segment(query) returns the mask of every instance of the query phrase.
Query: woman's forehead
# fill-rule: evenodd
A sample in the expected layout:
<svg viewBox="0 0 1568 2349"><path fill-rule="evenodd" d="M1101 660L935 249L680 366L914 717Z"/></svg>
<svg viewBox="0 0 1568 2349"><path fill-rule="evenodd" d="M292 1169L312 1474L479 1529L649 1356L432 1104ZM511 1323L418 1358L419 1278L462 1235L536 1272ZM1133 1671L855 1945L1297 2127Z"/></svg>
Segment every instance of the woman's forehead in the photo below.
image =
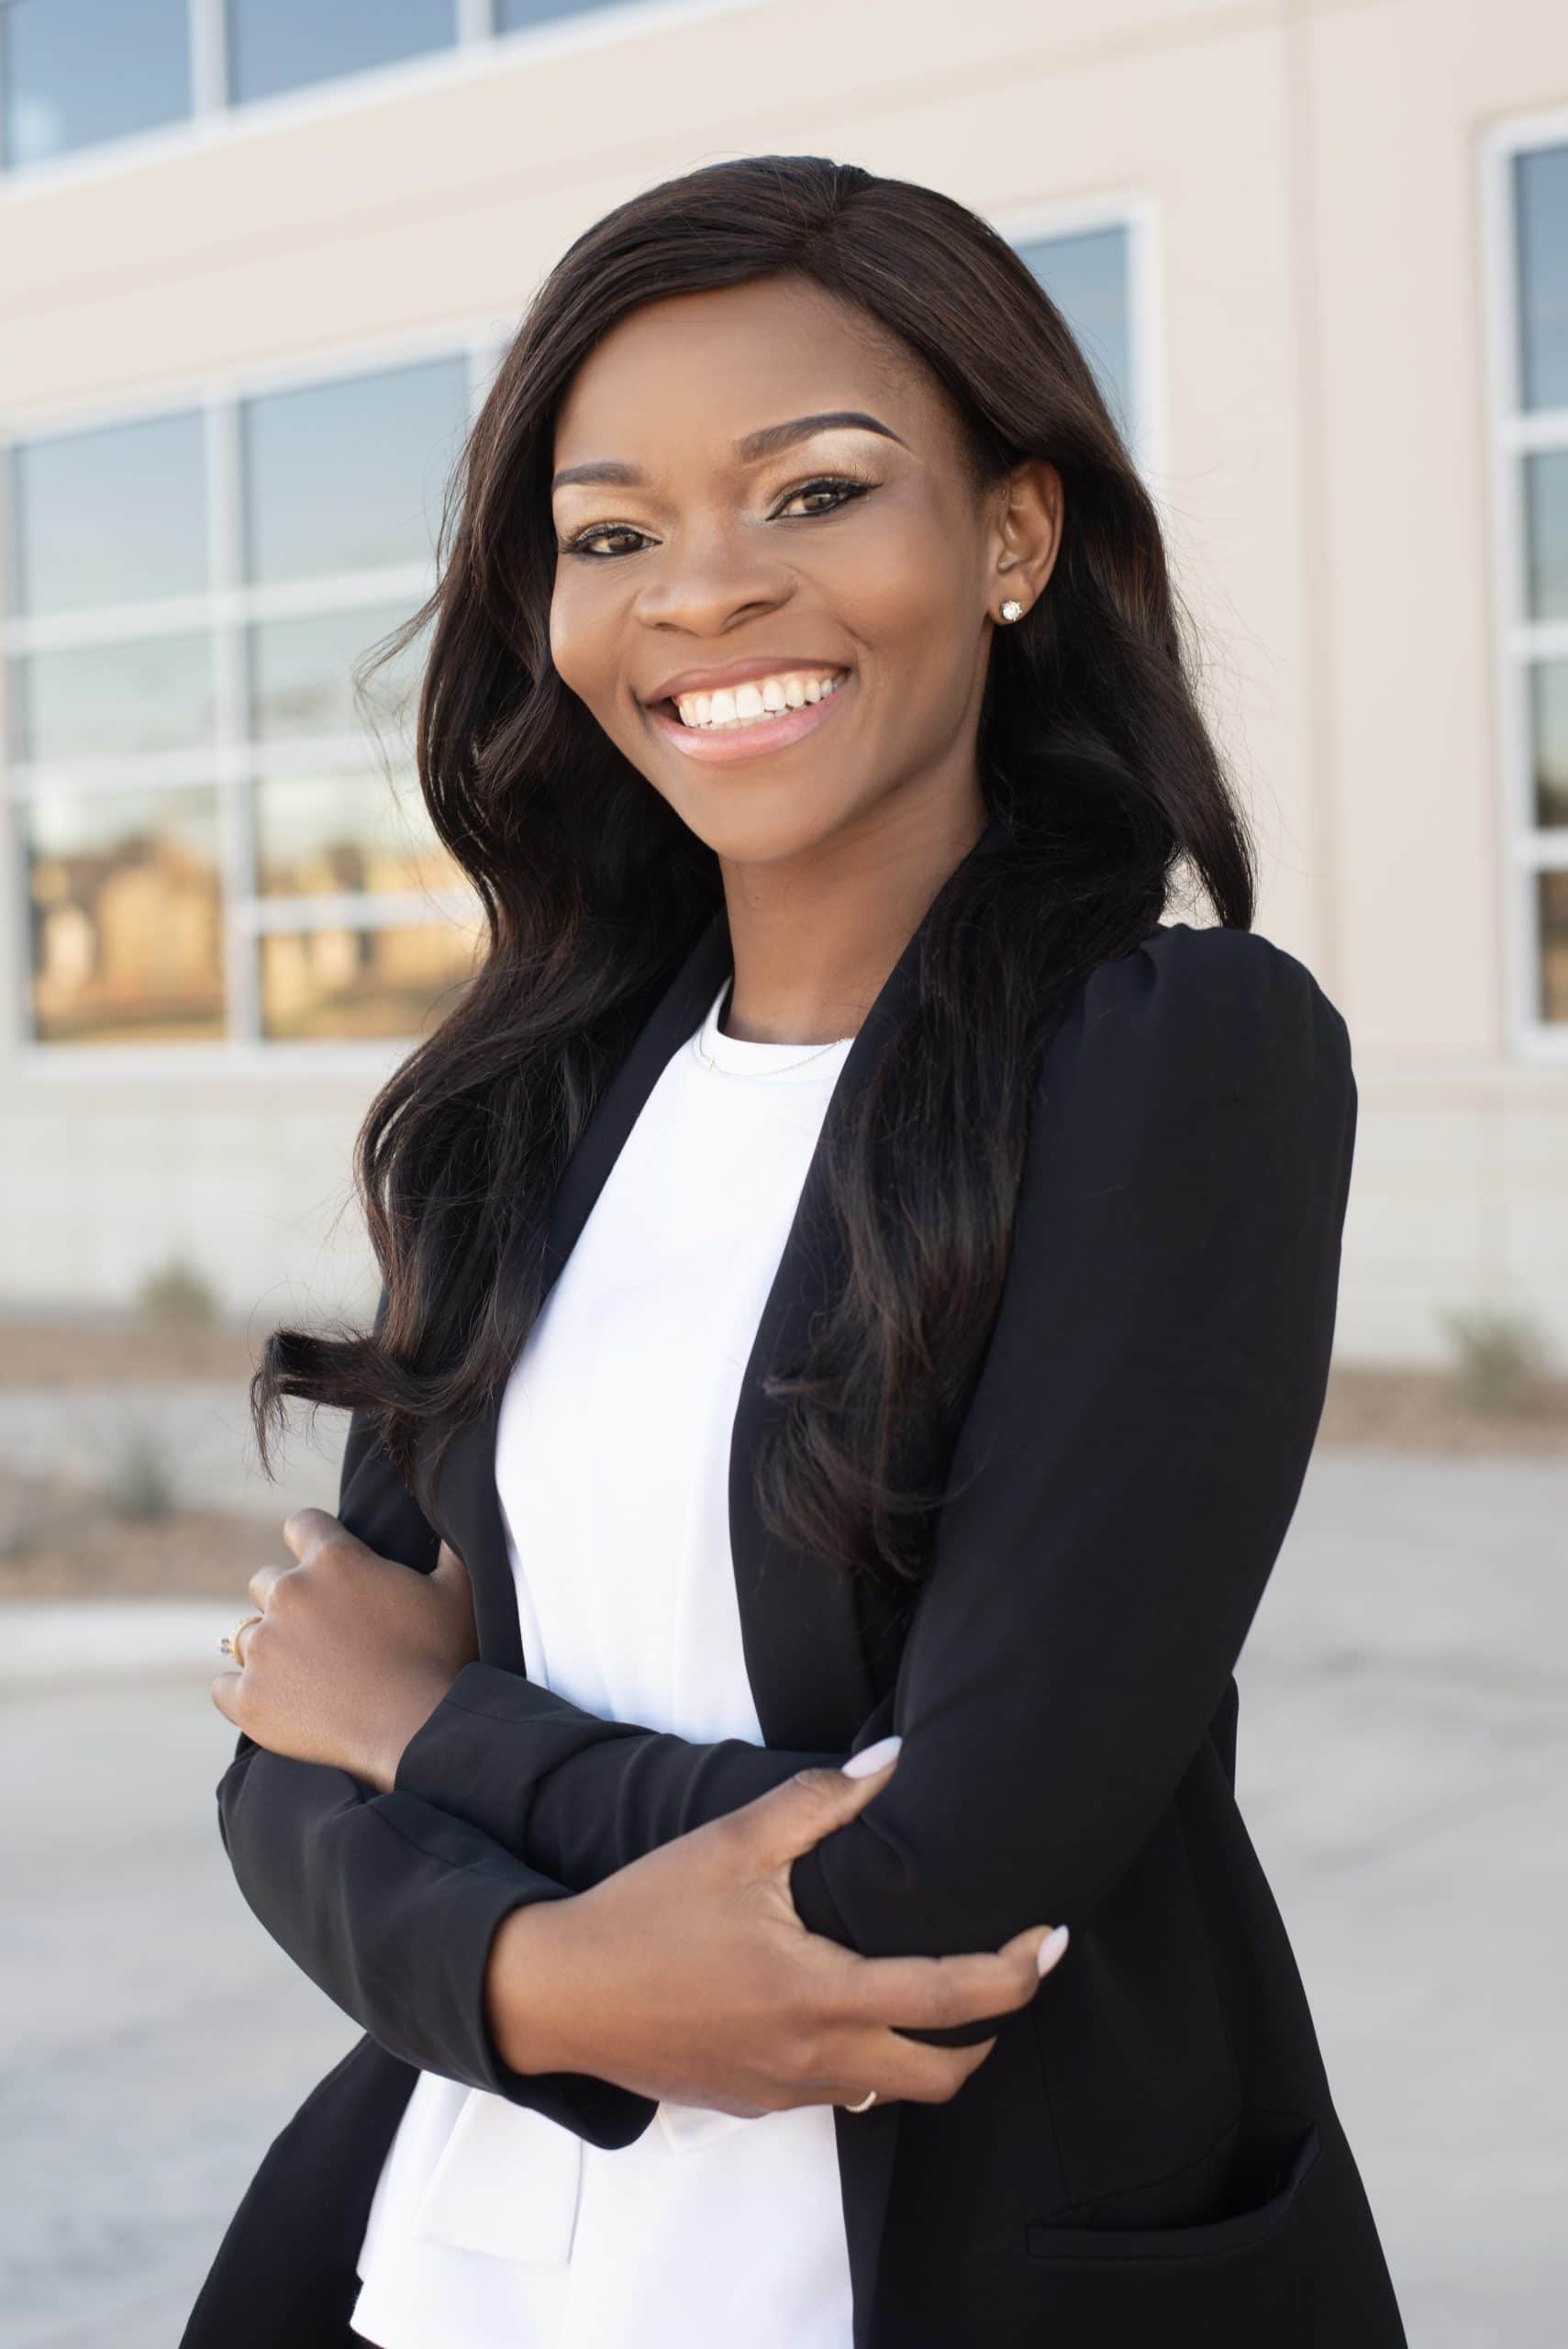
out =
<svg viewBox="0 0 1568 2349"><path fill-rule="evenodd" d="M800 416L838 412L870 413L911 448L930 435L937 395L914 355L872 321L806 282L772 280L650 303L617 324L585 359L562 397L555 419L554 462L558 469L603 459L639 467L673 450L705 451L712 462L740 462L734 445L762 429Z"/></svg>

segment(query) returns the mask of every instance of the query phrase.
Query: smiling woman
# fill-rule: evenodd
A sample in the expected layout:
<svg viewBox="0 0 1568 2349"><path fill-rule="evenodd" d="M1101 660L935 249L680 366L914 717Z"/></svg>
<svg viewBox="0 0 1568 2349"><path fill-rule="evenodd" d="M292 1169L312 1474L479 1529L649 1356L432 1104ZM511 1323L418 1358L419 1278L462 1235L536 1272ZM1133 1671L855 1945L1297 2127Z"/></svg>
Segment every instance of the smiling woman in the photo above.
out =
<svg viewBox="0 0 1568 2349"><path fill-rule="evenodd" d="M368 1332L274 1331L253 1388L261 1447L290 1397L350 1408L338 1516L298 1511L215 1699L241 1733L218 1796L227 1854L261 1922L366 2033L274 2142L227 2235L184 2333L184 2349L1400 2349L1400 2317L1282 1926L1234 1802L1235 1663L1295 1508L1324 1402L1357 1108L1345 1024L1303 964L1253 934L1251 844L1195 703L1156 516L1079 348L1019 256L948 196L818 158L762 157L713 166L636 196L583 234L538 293L470 436L444 525L418 711L417 765L430 818L485 907L487 953L460 1004L391 1077L362 1127L356 1168L384 1289ZM1208 896L1214 926L1162 919L1176 870Z"/></svg>
<svg viewBox="0 0 1568 2349"><path fill-rule="evenodd" d="M560 559L549 632L553 667L689 828L724 855L765 859L884 808L901 826L962 808L972 833L984 812L973 752L1002 581L1038 602L1060 544L1063 484L1049 459L1029 455L987 477L952 403L929 371L911 367L888 329L816 280L788 273L651 304L619 322L577 371L558 411L551 498ZM734 651L694 665L685 655L739 634ZM846 396L824 406L822 386Z"/></svg>

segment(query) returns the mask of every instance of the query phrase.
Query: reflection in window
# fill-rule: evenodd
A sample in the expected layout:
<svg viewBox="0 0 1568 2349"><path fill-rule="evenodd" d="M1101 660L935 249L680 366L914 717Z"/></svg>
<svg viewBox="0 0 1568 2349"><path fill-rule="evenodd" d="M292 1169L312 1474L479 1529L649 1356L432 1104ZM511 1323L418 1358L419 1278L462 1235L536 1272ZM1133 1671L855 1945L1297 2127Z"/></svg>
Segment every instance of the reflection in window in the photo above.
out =
<svg viewBox="0 0 1568 2349"><path fill-rule="evenodd" d="M269 775L255 785L257 886L263 897L450 890L464 887L463 876L435 836L412 774L396 792L381 774L357 773Z"/></svg>
<svg viewBox="0 0 1568 2349"><path fill-rule="evenodd" d="M1132 380L1128 228L1116 223L1103 228L1033 240L1018 246L1020 256L1064 316L1083 351L1124 437L1129 437L1135 414Z"/></svg>
<svg viewBox="0 0 1568 2349"><path fill-rule="evenodd" d="M267 934L259 941L263 1030L269 1040L408 1038L426 1033L450 1009L457 990L473 971L476 932L462 926L444 922L400 928L361 929L337 928Z"/></svg>
<svg viewBox="0 0 1568 2349"><path fill-rule="evenodd" d="M351 666L412 614L406 604L341 611L334 610L259 623L250 629L249 656L251 731L259 740L313 738L360 732L361 723L354 701ZM400 655L383 663L365 685L369 712L378 731L411 739L418 679L429 643L427 627Z"/></svg>
<svg viewBox="0 0 1568 2349"><path fill-rule="evenodd" d="M23 166L172 122L189 114L191 104L187 0L11 0L0 8L0 89L4 90L4 162Z"/></svg>
<svg viewBox="0 0 1568 2349"><path fill-rule="evenodd" d="M1524 151L1513 159L1518 255L1518 356L1521 405L1529 411L1568 406L1568 143Z"/></svg>
<svg viewBox="0 0 1568 2349"><path fill-rule="evenodd" d="M224 1033L221 896L217 794L206 788L147 793L42 793L24 808L31 921L33 1025L38 1038L50 1043L208 1039Z"/></svg>
<svg viewBox="0 0 1568 2349"><path fill-rule="evenodd" d="M203 592L208 578L202 418L188 410L112 427L24 441L13 452L12 495L17 607L21 613L40 615Z"/></svg>
<svg viewBox="0 0 1568 2349"><path fill-rule="evenodd" d="M1535 820L1542 828L1568 824L1568 660L1537 662L1530 674L1530 696Z"/></svg>
<svg viewBox="0 0 1568 2349"><path fill-rule="evenodd" d="M428 562L433 556L444 483L467 426L467 379L464 361L453 358L328 382L250 399L241 406L247 576L258 584L295 580L384 566Z"/></svg>
<svg viewBox="0 0 1568 2349"><path fill-rule="evenodd" d="M1568 1022L1568 870L1546 871L1538 874L1540 992L1540 1017L1546 1021Z"/></svg>
<svg viewBox="0 0 1568 2349"><path fill-rule="evenodd" d="M18 756L38 763L139 755L195 746L209 740L214 723L211 641L206 633L150 637L40 651L17 660L14 672Z"/></svg>
<svg viewBox="0 0 1568 2349"><path fill-rule="evenodd" d="M401 61L450 46L455 37L455 0L374 0L374 6L322 6L322 0L228 0L227 23L230 98L235 102L253 100Z"/></svg>
<svg viewBox="0 0 1568 2349"><path fill-rule="evenodd" d="M1529 618L1546 620L1568 618L1568 451L1565 448L1525 457L1525 511L1527 551L1527 614Z"/></svg>
<svg viewBox="0 0 1568 2349"><path fill-rule="evenodd" d="M1524 1008L1527 1017L1562 1031L1568 1021L1568 874L1557 867L1568 822L1568 658L1563 655L1563 623L1568 620L1568 142L1516 149L1502 160L1512 206L1512 245L1506 292L1511 297L1513 379L1498 425L1508 436L1507 463L1519 469L1514 484L1522 520L1519 570L1504 583L1503 642L1511 669L1507 689L1522 702L1525 772L1518 779L1521 824L1515 842L1518 912L1526 930L1531 978Z"/></svg>
<svg viewBox="0 0 1568 2349"><path fill-rule="evenodd" d="M218 455L236 426L240 464L209 468L206 407L34 438L14 449L0 504L0 567L20 588L0 623L9 738L1 762L26 769L20 821L31 877L36 965L32 1032L42 1041L413 1035L466 963L473 940L450 915L472 895L428 826L413 772L414 735L430 630L373 669L359 698L355 676L417 613L427 591L440 497L468 424L470 358L462 353L214 405ZM224 984L232 964L231 913L255 943L266 1000L242 988L228 1029ZM137 607L187 598L190 613L146 615Z"/></svg>

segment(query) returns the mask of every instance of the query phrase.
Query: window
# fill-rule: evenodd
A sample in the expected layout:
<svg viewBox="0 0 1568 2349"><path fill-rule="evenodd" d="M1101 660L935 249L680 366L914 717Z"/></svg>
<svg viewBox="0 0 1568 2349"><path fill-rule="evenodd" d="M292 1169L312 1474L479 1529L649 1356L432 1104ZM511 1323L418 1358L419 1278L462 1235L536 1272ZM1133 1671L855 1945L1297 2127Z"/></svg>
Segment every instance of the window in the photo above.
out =
<svg viewBox="0 0 1568 2349"><path fill-rule="evenodd" d="M7 167L33 163L179 121L192 110L188 0L9 0L0 6L0 87L5 93L0 149Z"/></svg>
<svg viewBox="0 0 1568 2349"><path fill-rule="evenodd" d="M1492 340L1503 765L1509 840L1506 872L1515 1027L1523 1043L1557 1051L1568 1042L1568 124L1550 139L1532 128L1501 131L1486 155L1493 334Z"/></svg>
<svg viewBox="0 0 1568 2349"><path fill-rule="evenodd" d="M1164 414L1157 362L1161 345L1156 235L1157 216L1151 199L1131 195L1051 207L1044 213L1004 216L994 221L1061 309L1090 364L1106 403L1157 507L1163 502L1164 488Z"/></svg>
<svg viewBox="0 0 1568 2349"><path fill-rule="evenodd" d="M376 0L373 6L322 6L322 0L227 0L227 40L229 102L236 103L261 98L450 47L456 35L454 0Z"/></svg>
<svg viewBox="0 0 1568 2349"><path fill-rule="evenodd" d="M500 36L601 12L609 0L0 0L0 165L11 169L42 163L236 106L314 88L367 72L461 50L472 55Z"/></svg>
<svg viewBox="0 0 1568 2349"><path fill-rule="evenodd" d="M1088 360L1102 393L1125 438L1133 439L1137 415L1133 384L1129 250L1130 233L1126 222L1014 242L1021 256L1062 312Z"/></svg>
<svg viewBox="0 0 1568 2349"><path fill-rule="evenodd" d="M411 1037L473 964L477 907L425 819L412 759L410 718L424 647L419 640L370 683L367 726L354 701L350 664L409 617L429 591L442 491L494 352L477 350L250 393L27 441L11 450L9 592L0 639L8 669L9 778L31 938L28 1032L41 1045Z"/></svg>

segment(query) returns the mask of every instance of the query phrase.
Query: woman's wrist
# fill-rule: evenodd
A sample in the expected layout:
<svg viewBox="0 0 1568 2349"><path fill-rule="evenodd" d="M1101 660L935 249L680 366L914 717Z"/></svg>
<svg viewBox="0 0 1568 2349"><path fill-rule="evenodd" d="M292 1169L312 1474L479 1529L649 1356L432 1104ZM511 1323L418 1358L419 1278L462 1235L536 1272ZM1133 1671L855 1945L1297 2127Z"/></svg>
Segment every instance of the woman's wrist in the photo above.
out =
<svg viewBox="0 0 1568 2349"><path fill-rule="evenodd" d="M510 2070L529 2076L581 2068L567 2043L564 2025L569 2008L572 1969L564 1949L578 1896L526 1902L506 1914L492 1939L484 1979L485 2021L496 2053Z"/></svg>
<svg viewBox="0 0 1568 2349"><path fill-rule="evenodd" d="M352 1775L358 1776L382 1794L392 1791L405 1751L415 1735L427 1724L448 1693L451 1680L431 1675L404 1680L386 1692L376 1714L373 1747L350 1766Z"/></svg>

